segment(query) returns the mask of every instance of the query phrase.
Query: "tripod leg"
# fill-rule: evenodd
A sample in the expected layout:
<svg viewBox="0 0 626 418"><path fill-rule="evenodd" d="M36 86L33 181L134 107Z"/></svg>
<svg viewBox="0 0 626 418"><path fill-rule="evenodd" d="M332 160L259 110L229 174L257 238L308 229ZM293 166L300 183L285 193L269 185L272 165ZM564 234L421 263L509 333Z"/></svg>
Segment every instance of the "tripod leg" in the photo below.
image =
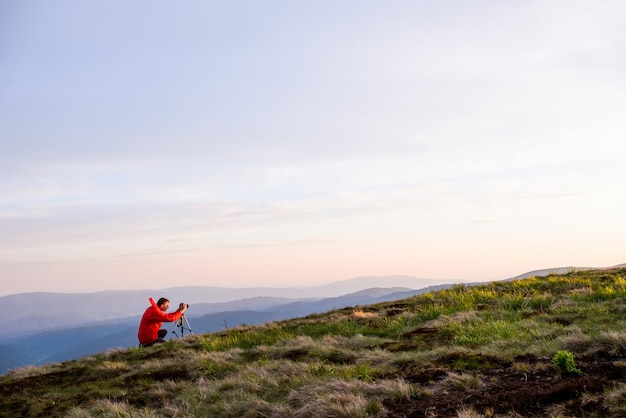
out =
<svg viewBox="0 0 626 418"><path fill-rule="evenodd" d="M178 339L178 333L177 335L176 329L179 327L181 327L181 331L182 329L182 318L176 321L172 332L172 338L171 336L170 340L173 339L174 334ZM182 335L182 331L181 332L181 337Z"/></svg>
<svg viewBox="0 0 626 418"><path fill-rule="evenodd" d="M183 316L185 322L187 326L187 330L191 333L193 334L193 332L190 325L188 320L187 318Z"/></svg>

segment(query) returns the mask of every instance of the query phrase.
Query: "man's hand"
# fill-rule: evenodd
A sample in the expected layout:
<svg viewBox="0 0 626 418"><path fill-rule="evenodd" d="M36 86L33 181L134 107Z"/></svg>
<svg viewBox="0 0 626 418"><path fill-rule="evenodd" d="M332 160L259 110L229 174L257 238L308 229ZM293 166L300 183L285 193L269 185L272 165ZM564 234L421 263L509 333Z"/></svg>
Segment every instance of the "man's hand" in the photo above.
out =
<svg viewBox="0 0 626 418"><path fill-rule="evenodd" d="M188 306L188 304L182 303L180 303L179 306L178 312L179 311L184 314L184 313L186 310Z"/></svg>

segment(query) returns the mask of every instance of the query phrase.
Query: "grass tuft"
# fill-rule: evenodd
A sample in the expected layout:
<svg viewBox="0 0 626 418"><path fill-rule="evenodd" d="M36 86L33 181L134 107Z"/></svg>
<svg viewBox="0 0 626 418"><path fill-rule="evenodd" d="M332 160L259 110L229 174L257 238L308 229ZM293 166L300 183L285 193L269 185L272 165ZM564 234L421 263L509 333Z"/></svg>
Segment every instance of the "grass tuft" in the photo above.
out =
<svg viewBox="0 0 626 418"><path fill-rule="evenodd" d="M443 385L451 390L458 391L465 391L469 389L476 389L481 385L482 381L479 375L472 373L464 373L448 372L446 376L443 380Z"/></svg>

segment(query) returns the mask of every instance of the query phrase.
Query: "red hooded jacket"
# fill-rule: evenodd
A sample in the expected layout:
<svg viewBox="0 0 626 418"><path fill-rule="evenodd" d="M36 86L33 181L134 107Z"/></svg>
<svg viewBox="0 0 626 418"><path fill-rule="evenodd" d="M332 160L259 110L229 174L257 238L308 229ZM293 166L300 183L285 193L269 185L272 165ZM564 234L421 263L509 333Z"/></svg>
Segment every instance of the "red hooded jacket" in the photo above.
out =
<svg viewBox="0 0 626 418"><path fill-rule="evenodd" d="M138 331L138 337L140 344L150 344L158 339L158 332L163 322L174 322L180 319L182 315L181 311L177 311L170 313L163 312L152 298L149 299L151 306L147 308L142 317Z"/></svg>

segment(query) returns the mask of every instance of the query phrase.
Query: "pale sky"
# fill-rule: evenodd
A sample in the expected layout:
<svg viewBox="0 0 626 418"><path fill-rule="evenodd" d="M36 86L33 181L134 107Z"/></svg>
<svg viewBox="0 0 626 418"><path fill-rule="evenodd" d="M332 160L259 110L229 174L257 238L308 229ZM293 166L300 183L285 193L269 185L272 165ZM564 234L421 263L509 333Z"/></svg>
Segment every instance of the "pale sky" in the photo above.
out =
<svg viewBox="0 0 626 418"><path fill-rule="evenodd" d="M0 295L36 291L76 292L200 285L237 287L312 285L370 275L404 275L450 281L499 280L537 269L567 266L604 267L626 262L626 2L620 1L305 1L62 1L0 0Z"/></svg>

